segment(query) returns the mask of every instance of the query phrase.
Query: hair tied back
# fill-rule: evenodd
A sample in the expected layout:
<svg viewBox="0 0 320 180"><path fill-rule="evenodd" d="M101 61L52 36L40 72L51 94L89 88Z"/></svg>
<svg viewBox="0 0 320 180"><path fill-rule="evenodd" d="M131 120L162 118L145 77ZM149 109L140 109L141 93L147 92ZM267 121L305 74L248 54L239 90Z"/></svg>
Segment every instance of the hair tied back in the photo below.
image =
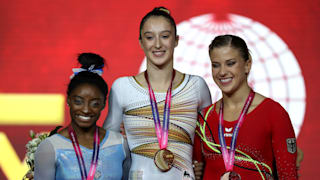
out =
<svg viewBox="0 0 320 180"><path fill-rule="evenodd" d="M170 15L170 11L167 9L163 7L158 7L157 10L162 11Z"/></svg>
<svg viewBox="0 0 320 180"><path fill-rule="evenodd" d="M73 73L70 77L71 80L74 76L83 71L86 71L98 74L98 75L102 76L103 71L102 68L96 69L94 69L95 65L91 65L88 69L80 68L74 68L72 69Z"/></svg>

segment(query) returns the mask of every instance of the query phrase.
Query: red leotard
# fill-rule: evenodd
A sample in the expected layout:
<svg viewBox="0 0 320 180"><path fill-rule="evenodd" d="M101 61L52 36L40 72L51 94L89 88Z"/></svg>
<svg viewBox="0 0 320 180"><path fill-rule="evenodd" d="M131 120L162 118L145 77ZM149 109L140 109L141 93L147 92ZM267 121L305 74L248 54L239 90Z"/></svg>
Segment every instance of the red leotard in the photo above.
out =
<svg viewBox="0 0 320 180"><path fill-rule="evenodd" d="M267 164L272 170L273 174L277 173L279 179L297 179L296 162L296 144L286 142L288 140L295 143L295 134L288 114L280 104L268 98L266 98L262 103L257 106L254 110L248 113L240 129L237 139L236 149L240 150L258 161ZM221 154L216 153L208 148L206 144L201 141L199 136L195 136L194 153L194 159L200 161L204 160L206 164L204 174L204 179L219 179L221 175L225 172L224 162ZM253 163L235 159L235 167L232 169L240 175L242 179L262 179L259 173ZM208 140L213 141L217 144L219 144L218 133L218 123L219 119L214 107L208 115L206 129L206 136ZM224 128L225 138L227 146L230 146L232 133L237 121L229 122L224 120ZM259 164L260 170L269 173L269 170ZM202 111L203 118L210 107L210 106ZM208 124L211 129L213 135L213 139L208 128ZM199 117L201 124L203 123L202 117ZM264 174L265 179L268 179L265 173Z"/></svg>

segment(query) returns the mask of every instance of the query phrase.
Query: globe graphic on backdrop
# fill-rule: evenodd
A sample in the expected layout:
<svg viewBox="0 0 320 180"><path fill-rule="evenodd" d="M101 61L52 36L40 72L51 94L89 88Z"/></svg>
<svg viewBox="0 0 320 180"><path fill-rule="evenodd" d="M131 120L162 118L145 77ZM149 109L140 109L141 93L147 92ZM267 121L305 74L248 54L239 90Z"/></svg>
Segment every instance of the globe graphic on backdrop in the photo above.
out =
<svg viewBox="0 0 320 180"><path fill-rule="evenodd" d="M260 23L249 18L233 14L228 14L226 21L215 21L215 14L207 14L198 16L182 22L177 25L177 32L180 38L178 47L176 47L174 55L174 68L184 73L198 75L204 78L209 87L213 103L222 97L221 92L212 79L211 70L211 64L208 52L208 46L213 38L218 35L225 34L233 34L241 37L246 41L252 56L253 62L249 78L249 84L255 91L280 103L286 110L289 114L297 137L298 136L304 117L306 104L305 101L306 97L304 80L298 63L295 57L283 40L268 28ZM140 68L140 72L145 71L146 59L144 58Z"/></svg>

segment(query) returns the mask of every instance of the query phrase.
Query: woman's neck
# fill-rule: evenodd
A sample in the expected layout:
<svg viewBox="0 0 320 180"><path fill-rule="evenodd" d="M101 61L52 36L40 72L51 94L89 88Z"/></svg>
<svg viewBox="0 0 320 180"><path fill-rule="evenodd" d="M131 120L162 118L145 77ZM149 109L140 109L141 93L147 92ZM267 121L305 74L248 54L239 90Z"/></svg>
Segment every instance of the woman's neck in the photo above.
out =
<svg viewBox="0 0 320 180"><path fill-rule="evenodd" d="M95 125L91 127L87 128L82 128L76 125L76 124L72 122L71 125L76 134L78 138L81 137L88 138L92 138L94 135L95 130L97 126Z"/></svg>
<svg viewBox="0 0 320 180"><path fill-rule="evenodd" d="M242 107L248 96L251 90L247 83L234 92L230 94L223 93L223 99L224 106L226 106L232 109L235 108Z"/></svg>
<svg viewBox="0 0 320 180"><path fill-rule="evenodd" d="M148 62L146 71L147 73L149 82L154 91L166 91L170 85L171 81L172 81L172 77L174 69L173 68L173 64L171 63L164 67L159 67L154 65L150 65Z"/></svg>

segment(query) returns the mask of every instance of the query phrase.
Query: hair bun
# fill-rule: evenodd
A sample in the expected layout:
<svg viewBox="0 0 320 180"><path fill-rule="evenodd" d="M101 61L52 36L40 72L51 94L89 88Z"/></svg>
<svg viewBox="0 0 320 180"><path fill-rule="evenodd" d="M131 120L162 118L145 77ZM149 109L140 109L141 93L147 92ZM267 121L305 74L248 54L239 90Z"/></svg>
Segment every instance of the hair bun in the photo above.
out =
<svg viewBox="0 0 320 180"><path fill-rule="evenodd" d="M158 7L154 8L154 11L162 11L170 15L170 11L166 8L162 6L160 7Z"/></svg>
<svg viewBox="0 0 320 180"><path fill-rule="evenodd" d="M105 62L104 58L97 54L93 53L80 53L78 57L78 61L81 65L81 68L86 69L88 69L94 65L94 68L92 69L100 69L104 67Z"/></svg>

